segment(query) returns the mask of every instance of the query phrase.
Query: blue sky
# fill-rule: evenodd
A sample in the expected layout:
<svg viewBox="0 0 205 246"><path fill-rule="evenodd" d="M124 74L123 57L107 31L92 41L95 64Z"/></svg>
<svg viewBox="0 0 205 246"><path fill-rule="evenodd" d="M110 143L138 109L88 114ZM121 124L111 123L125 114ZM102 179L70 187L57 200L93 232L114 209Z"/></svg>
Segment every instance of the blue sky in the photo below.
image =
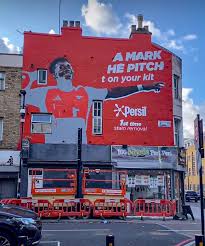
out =
<svg viewBox="0 0 205 246"><path fill-rule="evenodd" d="M183 64L183 89L184 108L185 128L189 125L196 113L200 113L205 116L205 99L204 94L205 88L203 59L205 55L205 50L204 46L205 42L204 27L204 18L205 0L172 0L168 1L164 0L92 0L61 0L61 24L63 19L72 20L80 20L83 28L83 35L103 36L124 37L128 37L130 25L136 23L136 17L139 13L144 15L145 22L149 27L153 34L153 41L169 49L182 58ZM23 45L23 36L20 32L26 31L43 32L53 32L58 33L58 12L59 0L0 0L0 52L18 52ZM184 135L192 135L192 128L185 129L188 132Z"/></svg>

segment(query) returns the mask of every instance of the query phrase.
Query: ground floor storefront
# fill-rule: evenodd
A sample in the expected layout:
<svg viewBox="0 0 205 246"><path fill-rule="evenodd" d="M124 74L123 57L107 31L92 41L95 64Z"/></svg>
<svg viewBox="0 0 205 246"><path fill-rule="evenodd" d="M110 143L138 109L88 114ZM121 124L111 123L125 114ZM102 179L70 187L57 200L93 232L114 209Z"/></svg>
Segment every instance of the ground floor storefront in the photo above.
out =
<svg viewBox="0 0 205 246"><path fill-rule="evenodd" d="M184 194L183 188L184 184L183 179L183 172L172 170L154 170L133 169L127 170L128 176L127 174L127 179L126 183L127 187L126 197L132 201L138 199L161 200L163 199L168 200L177 200L177 206L180 207L183 202L183 192Z"/></svg>
<svg viewBox="0 0 205 246"><path fill-rule="evenodd" d="M170 200L176 200L179 204L183 204L184 190L184 167L179 164L177 147L147 147L125 146L104 146L82 145L82 155L81 172L83 177L80 185L85 195L89 193L107 195L111 194L125 196L132 201L139 199L150 199L159 200L163 199ZM77 190L78 171L77 150L77 146L61 144L57 145L51 144L34 144L30 151L29 158L23 160L21 172L22 181L21 188L21 196L44 195L49 195L49 194L65 196L71 194L75 197Z"/></svg>
<svg viewBox="0 0 205 246"><path fill-rule="evenodd" d="M21 192L21 196L33 196L41 195L41 197L46 196L57 196L66 197L70 196L75 197L77 190L77 182L79 170L86 178L86 183L81 183L81 188L83 187L89 189L112 189L112 166L110 155L110 146L97 146L83 145L82 148L81 165L80 170L77 154L77 146L73 144L69 145L63 144L33 144L30 149L29 157L23 159L21 177L22 177ZM100 170L106 170L103 172ZM105 183L104 180L108 180Z"/></svg>
<svg viewBox="0 0 205 246"><path fill-rule="evenodd" d="M19 151L1 150L0 151L0 199L16 197L17 193L17 184L19 169L20 156L20 152Z"/></svg>
<svg viewBox="0 0 205 246"><path fill-rule="evenodd" d="M134 201L137 199L144 199L159 200L163 199L170 200L176 200L179 208L184 201L184 175L185 169L182 163L181 158L179 161L179 153L177 147L148 147L126 146L112 146L112 161L115 162L115 168L118 170L127 170L127 182L126 180L127 190L126 197L132 201Z"/></svg>

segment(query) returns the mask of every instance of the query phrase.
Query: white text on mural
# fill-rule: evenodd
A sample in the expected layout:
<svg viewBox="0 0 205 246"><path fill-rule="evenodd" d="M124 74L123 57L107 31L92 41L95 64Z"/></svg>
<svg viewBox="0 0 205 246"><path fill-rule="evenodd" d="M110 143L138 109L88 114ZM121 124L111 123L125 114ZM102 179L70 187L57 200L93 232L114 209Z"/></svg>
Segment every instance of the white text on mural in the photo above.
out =
<svg viewBox="0 0 205 246"><path fill-rule="evenodd" d="M162 60L161 55L161 50L157 50L157 51L131 52L127 52L124 54L121 52L116 53L112 61L112 64L107 65L107 72L106 76L102 76L102 82L115 83L137 82L142 81L149 81L154 80L154 76L153 72L158 71L164 70L164 61L159 61ZM129 75L129 73L131 74L133 75ZM124 75L119 75L122 74Z"/></svg>

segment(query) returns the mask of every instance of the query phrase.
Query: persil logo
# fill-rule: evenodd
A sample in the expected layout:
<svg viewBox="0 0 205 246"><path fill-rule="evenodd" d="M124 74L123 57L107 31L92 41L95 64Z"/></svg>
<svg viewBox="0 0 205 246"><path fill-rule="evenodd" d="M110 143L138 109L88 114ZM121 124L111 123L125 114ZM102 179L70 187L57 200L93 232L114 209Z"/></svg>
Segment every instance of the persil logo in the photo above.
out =
<svg viewBox="0 0 205 246"><path fill-rule="evenodd" d="M125 116L124 117L130 116L132 117L137 116L142 117L147 116L147 107L145 106L143 106L139 108L132 108L128 106L123 106L125 105L120 106L117 104L115 104L115 107L114 112L116 113L116 117L119 117L121 113L121 115Z"/></svg>

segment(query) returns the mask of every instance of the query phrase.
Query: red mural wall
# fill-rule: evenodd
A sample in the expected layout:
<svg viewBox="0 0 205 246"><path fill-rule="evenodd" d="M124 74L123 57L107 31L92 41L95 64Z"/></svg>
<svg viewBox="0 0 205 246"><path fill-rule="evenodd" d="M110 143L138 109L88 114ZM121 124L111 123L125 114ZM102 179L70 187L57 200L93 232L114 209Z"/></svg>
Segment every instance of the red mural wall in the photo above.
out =
<svg viewBox="0 0 205 246"><path fill-rule="evenodd" d="M77 142L77 127L83 127L83 141L92 144L113 144L159 146L174 146L173 127L172 69L172 53L152 43L150 34L133 33L129 39L101 38L82 36L81 28L64 27L61 35L38 34L26 32L24 36L24 49L23 68L24 72L22 88L26 90L26 105L27 109L24 136L30 138L33 143L70 143ZM31 115L35 112L52 113L52 134L37 134L31 133ZM103 127L101 135L94 135L92 131L92 104L93 100L103 101L103 108L102 123ZM48 81L46 85L38 85L37 80L37 69L48 69Z"/></svg>

